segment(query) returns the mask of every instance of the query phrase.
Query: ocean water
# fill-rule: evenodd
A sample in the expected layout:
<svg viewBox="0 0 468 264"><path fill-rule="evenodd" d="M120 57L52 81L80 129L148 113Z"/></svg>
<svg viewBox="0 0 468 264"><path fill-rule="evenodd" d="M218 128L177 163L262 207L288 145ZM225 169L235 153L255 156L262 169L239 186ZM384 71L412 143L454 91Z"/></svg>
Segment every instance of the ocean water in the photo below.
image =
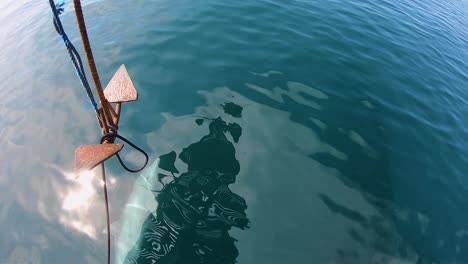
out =
<svg viewBox="0 0 468 264"><path fill-rule="evenodd" d="M125 64L139 93L139 101L123 104L120 133L144 148L150 154L150 163L142 173L126 173L114 159L107 163L112 242L112 263L252 263L468 263L468 93L468 2L464 0L359 0L343 1L321 0L290 1L272 0L248 1L140 1L84 1L83 7L97 66L104 86L121 64ZM100 170L92 171L75 180L72 175L74 151L80 144L93 144L99 141L99 129L64 47L52 24L52 15L47 1L4 0L0 4L0 233L0 263L104 263L106 259L106 229ZM61 19L70 38L84 58L72 3L68 1ZM143 161L138 153L125 146L122 156L135 168Z"/></svg>

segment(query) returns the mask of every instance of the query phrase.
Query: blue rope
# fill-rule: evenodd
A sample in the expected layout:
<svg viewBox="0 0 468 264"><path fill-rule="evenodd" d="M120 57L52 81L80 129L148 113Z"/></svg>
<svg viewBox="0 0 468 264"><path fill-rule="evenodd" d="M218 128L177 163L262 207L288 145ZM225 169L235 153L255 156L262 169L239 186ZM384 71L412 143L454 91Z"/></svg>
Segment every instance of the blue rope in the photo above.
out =
<svg viewBox="0 0 468 264"><path fill-rule="evenodd" d="M58 15L61 15L64 11L65 0L61 0L57 2L55 6L57 11Z"/></svg>
<svg viewBox="0 0 468 264"><path fill-rule="evenodd" d="M97 119L100 126L102 129L102 122L101 122L97 104L90 86L88 82L86 77L85 72L81 58L79 54L74 46L69 39L63 28L63 26L59 17L64 11L65 0L60 0L56 5L53 0L49 0L50 5L54 16L53 21L57 33L61 36L66 47L70 57L75 69L76 73L80 80L82 85L85 90L90 101L92 107L96 114Z"/></svg>
<svg viewBox="0 0 468 264"><path fill-rule="evenodd" d="M97 120L101 128L103 127L95 99L89 84L86 77L85 72L81 58L79 54L69 39L63 28L59 15L63 13L64 11L65 0L60 0L56 5L53 0L49 0L50 5L54 16L53 22L56 29L58 33L62 38L70 56L72 62L75 68L77 74L89 98L92 107L96 113ZM145 161L144 165L140 168L135 170L128 168L117 153L117 157L119 161L123 168L130 172L138 172L144 169L147 164L148 160L148 156L146 152L122 136L117 134L117 129L111 126L109 128L112 132L104 135L101 139L102 144L105 140L109 140L109 142L114 142L115 139L118 138L122 140L140 152L145 156Z"/></svg>

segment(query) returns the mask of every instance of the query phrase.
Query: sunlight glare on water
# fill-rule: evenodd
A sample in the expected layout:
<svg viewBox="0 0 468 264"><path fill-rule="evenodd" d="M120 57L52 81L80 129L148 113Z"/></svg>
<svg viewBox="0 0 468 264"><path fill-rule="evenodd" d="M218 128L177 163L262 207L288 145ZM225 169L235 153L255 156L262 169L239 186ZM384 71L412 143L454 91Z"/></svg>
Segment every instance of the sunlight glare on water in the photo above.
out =
<svg viewBox="0 0 468 264"><path fill-rule="evenodd" d="M72 227L78 231L87 235L91 238L96 239L97 237L95 223L89 218L89 214L95 213L96 203L101 203L100 194L105 183L100 179L99 168L91 171L83 171L76 178L74 173L68 173L64 172L63 174L68 182L68 187L64 190L65 192L62 205L64 212L60 217L60 222L65 225ZM108 186L110 188L117 183L117 179L109 175ZM102 216L101 220L105 217L104 212L97 212Z"/></svg>

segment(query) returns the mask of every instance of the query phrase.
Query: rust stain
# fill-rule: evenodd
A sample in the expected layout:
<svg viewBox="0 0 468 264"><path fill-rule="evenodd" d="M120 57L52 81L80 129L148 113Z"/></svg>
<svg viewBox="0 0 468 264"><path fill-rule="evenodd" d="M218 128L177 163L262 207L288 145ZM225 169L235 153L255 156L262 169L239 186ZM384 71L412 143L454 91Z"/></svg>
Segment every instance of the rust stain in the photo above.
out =
<svg viewBox="0 0 468 264"><path fill-rule="evenodd" d="M90 170L97 166L117 153L123 148L123 144L96 144L92 145L83 145L78 148L75 152L75 158L74 167L75 177L77 177L81 171Z"/></svg>

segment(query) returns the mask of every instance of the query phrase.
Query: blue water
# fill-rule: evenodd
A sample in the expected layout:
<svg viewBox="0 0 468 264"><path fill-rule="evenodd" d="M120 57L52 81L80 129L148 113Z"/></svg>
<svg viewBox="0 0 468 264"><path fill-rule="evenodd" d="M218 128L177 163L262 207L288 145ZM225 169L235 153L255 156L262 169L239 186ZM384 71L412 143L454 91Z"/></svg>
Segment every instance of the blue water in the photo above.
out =
<svg viewBox="0 0 468 264"><path fill-rule="evenodd" d="M204 159L196 169L193 161L178 156L175 165L181 176L192 171L211 170L235 177L228 187L247 207L238 209L249 221L249 228L239 229L243 222L223 227L223 240L202 241L220 255L232 257L215 263L306 263L468 263L468 127L468 99L465 91L468 84L468 2L463 0L331 1L321 0L299 1L125 1L82 1L96 61L103 84L107 83L121 64L126 65L139 92L139 101L124 105L120 132L147 150L152 164L158 156L175 151L178 155L210 133L209 126L217 117L240 126L243 131L237 144L227 128L216 136L235 150L228 160L239 162L239 170L231 170L220 149L201 147L192 157ZM74 149L80 145L99 142L99 130L63 45L53 26L47 1L5 0L0 5L0 198L0 263L104 263L106 259L106 238L103 196L98 170L75 181L72 176ZM121 262L138 242L145 221L173 211L163 209L163 197L140 189L142 178L155 175L149 169L140 174L128 174L114 161L109 161L108 167L113 263ZM184 228L197 236L177 235L174 241L193 241L158 259L159 263L167 263L172 256L180 262L202 263L191 243L201 239L196 227ZM67 3L62 20L71 40L83 54L72 3ZM220 105L231 102L242 107L242 117L231 117ZM141 159L137 153L125 147L123 157L137 167ZM186 225L189 221L176 213L170 218ZM200 126L196 122L200 117L205 120ZM140 208L138 214L127 208ZM191 188L187 193L201 194Z"/></svg>

